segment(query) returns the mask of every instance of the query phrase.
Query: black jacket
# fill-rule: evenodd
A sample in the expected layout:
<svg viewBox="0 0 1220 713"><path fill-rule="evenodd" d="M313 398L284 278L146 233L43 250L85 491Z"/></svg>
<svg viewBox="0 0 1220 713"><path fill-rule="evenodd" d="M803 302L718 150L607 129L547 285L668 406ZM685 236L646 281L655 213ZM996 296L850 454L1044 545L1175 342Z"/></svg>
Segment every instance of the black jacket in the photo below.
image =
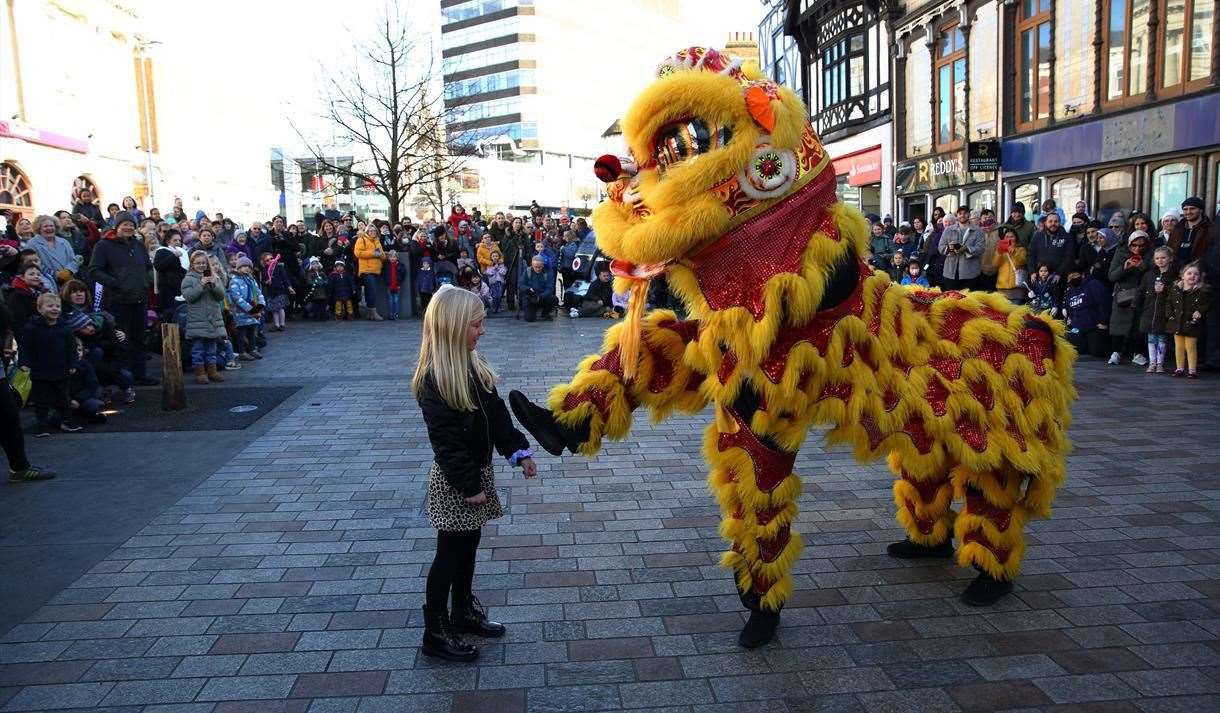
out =
<svg viewBox="0 0 1220 713"><path fill-rule="evenodd" d="M1054 272L1065 277L1076 260L1079 250L1074 237L1060 227L1057 233L1049 234L1045 231L1038 231L1034 235L1027 253L1027 270L1031 273L1036 272L1040 263L1047 263Z"/></svg>
<svg viewBox="0 0 1220 713"><path fill-rule="evenodd" d="M140 304L146 302L151 281L151 263L146 250L136 237L125 241L112 235L97 243L93 251L89 274L91 279L104 287L103 298L106 304Z"/></svg>
<svg viewBox="0 0 1220 713"><path fill-rule="evenodd" d="M182 267L179 256L167 248L156 250L153 257L153 263L156 274L157 306L161 310L174 310L178 305L177 298L181 293L181 284L188 271Z"/></svg>
<svg viewBox="0 0 1220 713"><path fill-rule="evenodd" d="M418 398L423 414L435 460L447 482L465 497L472 497L482 491L481 477L483 468L491 462L493 449L506 458L530 446L522 433L516 429L505 405L494 387L489 391L483 389L471 373L470 379L480 407L470 412L457 411L441 398L431 374L427 377Z"/></svg>
<svg viewBox="0 0 1220 713"><path fill-rule="evenodd" d="M61 318L55 325L48 325L41 316L35 316L23 331L20 346L20 365L30 367L30 377L34 380L61 381L69 378L69 370L75 368L77 361L76 339L70 327Z"/></svg>

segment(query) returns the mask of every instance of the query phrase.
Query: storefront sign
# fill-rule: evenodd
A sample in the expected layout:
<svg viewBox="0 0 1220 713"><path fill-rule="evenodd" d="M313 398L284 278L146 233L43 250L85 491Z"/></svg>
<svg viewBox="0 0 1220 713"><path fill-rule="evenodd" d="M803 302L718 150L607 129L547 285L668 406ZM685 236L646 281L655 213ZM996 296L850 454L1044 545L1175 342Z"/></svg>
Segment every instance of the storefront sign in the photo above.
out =
<svg viewBox="0 0 1220 713"><path fill-rule="evenodd" d="M999 140L990 140L986 141L973 141L968 143L967 152L967 167L970 172L992 172L999 171L1001 166L1001 150Z"/></svg>
<svg viewBox="0 0 1220 713"><path fill-rule="evenodd" d="M896 191L901 194L914 193L951 187L970 183L964 152L960 150L918 160L899 163L895 170Z"/></svg>
<svg viewBox="0 0 1220 713"><path fill-rule="evenodd" d="M28 142L66 150L78 153L88 153L88 141L41 130L16 121L0 120L0 138L14 138Z"/></svg>
<svg viewBox="0 0 1220 713"><path fill-rule="evenodd" d="M878 146L873 148L858 152L834 159L833 164L836 175L848 175L848 185L859 187L879 183L881 179L881 148Z"/></svg>

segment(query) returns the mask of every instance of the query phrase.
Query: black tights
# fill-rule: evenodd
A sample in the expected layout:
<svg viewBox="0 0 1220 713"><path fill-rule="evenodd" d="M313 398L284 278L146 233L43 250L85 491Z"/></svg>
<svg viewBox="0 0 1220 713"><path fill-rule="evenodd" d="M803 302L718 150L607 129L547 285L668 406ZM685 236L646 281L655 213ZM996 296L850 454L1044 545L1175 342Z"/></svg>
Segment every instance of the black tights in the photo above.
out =
<svg viewBox="0 0 1220 713"><path fill-rule="evenodd" d="M7 458L10 471L21 471L30 467L25 451L19 411L20 407L6 379L0 377L0 443Z"/></svg>
<svg viewBox="0 0 1220 713"><path fill-rule="evenodd" d="M434 611L447 610L450 590L459 598L471 595L477 550L481 536L481 530L469 531L438 531L436 554L427 577L426 594L426 604L428 609Z"/></svg>

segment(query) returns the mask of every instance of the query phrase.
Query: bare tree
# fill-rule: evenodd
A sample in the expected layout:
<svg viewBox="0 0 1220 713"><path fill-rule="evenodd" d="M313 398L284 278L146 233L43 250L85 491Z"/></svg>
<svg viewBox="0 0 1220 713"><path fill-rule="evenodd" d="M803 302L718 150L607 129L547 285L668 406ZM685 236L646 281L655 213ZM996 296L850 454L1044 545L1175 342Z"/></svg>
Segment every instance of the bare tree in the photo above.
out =
<svg viewBox="0 0 1220 713"><path fill-rule="evenodd" d="M443 88L430 43L414 33L412 22L397 0L389 0L373 34L352 32L349 46L359 48L354 61L320 68L321 119L336 128L335 142L351 145L354 154L350 163L337 158L314 138L308 137L293 123L299 137L316 160L319 172L349 179L359 189L372 190L387 198L391 221L398 221L406 199L418 187L440 187L462 170L462 156L449 149L455 138L446 134L446 126L454 120L444 107ZM443 195L437 200L443 207Z"/></svg>

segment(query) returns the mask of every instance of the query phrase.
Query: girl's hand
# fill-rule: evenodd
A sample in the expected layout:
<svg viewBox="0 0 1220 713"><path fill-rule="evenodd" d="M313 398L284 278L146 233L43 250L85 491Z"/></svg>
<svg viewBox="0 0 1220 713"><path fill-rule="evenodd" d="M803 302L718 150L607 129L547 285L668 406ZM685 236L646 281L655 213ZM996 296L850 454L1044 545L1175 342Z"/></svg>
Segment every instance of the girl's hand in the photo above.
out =
<svg viewBox="0 0 1220 713"><path fill-rule="evenodd" d="M471 505L480 505L485 503L487 499L486 492L481 492L474 496L464 498L465 502Z"/></svg>
<svg viewBox="0 0 1220 713"><path fill-rule="evenodd" d="M1192 315L1192 321L1197 321L1201 319L1201 313L1197 311L1195 311Z"/></svg>
<svg viewBox="0 0 1220 713"><path fill-rule="evenodd" d="M115 334L118 342L125 342L126 336L124 332L120 330L116 330Z"/></svg>
<svg viewBox="0 0 1220 713"><path fill-rule="evenodd" d="M530 458L524 458L519 463L523 471L524 477L529 478L534 478L537 474L537 467L535 462Z"/></svg>

